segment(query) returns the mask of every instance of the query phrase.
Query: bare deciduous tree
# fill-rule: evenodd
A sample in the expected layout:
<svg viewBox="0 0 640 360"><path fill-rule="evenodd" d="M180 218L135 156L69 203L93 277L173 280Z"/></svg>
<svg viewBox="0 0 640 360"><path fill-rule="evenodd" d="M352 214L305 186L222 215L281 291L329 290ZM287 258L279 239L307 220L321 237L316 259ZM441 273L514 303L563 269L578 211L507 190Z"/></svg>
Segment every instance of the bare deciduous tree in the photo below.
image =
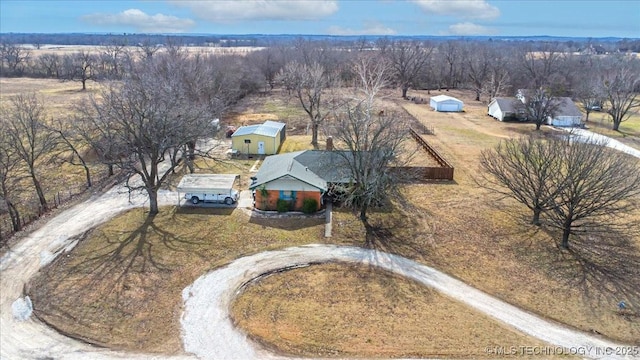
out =
<svg viewBox="0 0 640 360"><path fill-rule="evenodd" d="M159 212L157 195L158 191L179 163L178 161L165 162L166 158L179 159L179 153L185 149L188 143L214 135L214 130L211 121L220 109L212 94L200 94L198 90L207 88L210 77L204 73L192 74L187 62L181 59L166 58L156 56L130 70L128 75L118 87L112 86L104 90L99 98L91 98L91 107L84 107L83 114L88 127L85 131L92 147L99 150L102 162L119 167L125 174L130 176L127 185L131 191L138 190L145 191L149 197L150 207L149 216L153 216ZM132 175L138 175L141 182L136 182ZM203 95L194 98L193 94Z"/></svg>
<svg viewBox="0 0 640 360"><path fill-rule="evenodd" d="M151 59L157 51L158 52L162 47L157 43L150 37L144 39L139 43L137 45L138 51L143 59Z"/></svg>
<svg viewBox="0 0 640 360"><path fill-rule="evenodd" d="M447 80L446 85L447 90L457 88L458 83L461 78L462 62L467 55L463 53L462 42L450 40L445 42L438 47L438 51L441 55L445 65L446 65Z"/></svg>
<svg viewBox="0 0 640 360"><path fill-rule="evenodd" d="M57 154L57 157L73 165L82 166L85 174L87 188L91 188L92 184L91 173L87 162L81 150L81 146L86 145L84 142L84 137L80 134L79 129L82 128L78 125L82 120L77 117L71 117L73 118L68 118L53 120L51 124L47 126L49 130L56 134L62 147L60 148L61 152ZM68 152L72 152L69 157Z"/></svg>
<svg viewBox="0 0 640 360"><path fill-rule="evenodd" d="M576 98L586 115L585 122L588 122L590 113L594 111L599 111L603 109L603 104L605 99L605 95L602 88L594 77L588 76L583 79L581 83L577 87L575 93Z"/></svg>
<svg viewBox="0 0 640 360"><path fill-rule="evenodd" d="M337 142L346 146L346 151L338 151L350 172L354 182L340 191L343 195L341 199L345 205L353 208L359 211L359 217L366 225L368 211L372 205L384 203L393 196L397 183L397 173L391 168L395 161L399 161L402 150L403 141L408 138L409 127L409 120L406 114L391 112L377 115L364 101L354 105L346 104L342 113L336 114L333 135Z"/></svg>
<svg viewBox="0 0 640 360"><path fill-rule="evenodd" d="M90 80L97 81L98 75L95 68L97 61L97 57L87 52L82 51L63 57L63 71L61 75L61 80L72 81L76 81L82 83L82 90L86 90L86 83Z"/></svg>
<svg viewBox="0 0 640 360"><path fill-rule="evenodd" d="M640 81L640 62L636 59L622 59L612 65L612 68L607 71L603 83L603 89L607 102L607 106L606 110L613 122L613 130L618 131L620 124L628 119L633 109L640 108L640 98L635 89Z"/></svg>
<svg viewBox="0 0 640 360"><path fill-rule="evenodd" d="M62 64L62 60L60 56L56 54L41 54L37 59L37 64L40 69L44 72L45 76L52 78L59 79L61 71Z"/></svg>
<svg viewBox="0 0 640 360"><path fill-rule="evenodd" d="M19 178L15 173L17 169L20 158L16 156L15 151L12 146L12 142L8 132L0 131L0 195L7 209L11 222L13 231L19 231L21 227L20 213L12 199L15 194L11 193L16 189ZM0 123L3 128L9 126L5 122L5 118L0 118Z"/></svg>
<svg viewBox="0 0 640 360"><path fill-rule="evenodd" d="M527 207L533 212L531 223L535 225L541 225L540 216L543 212L551 209L554 199L562 187L562 183L555 182L555 174L560 171L560 162L558 158L560 154L555 148L558 144L554 142L542 141L532 136L519 139L511 139L503 141L495 148L483 151L480 160L480 165L482 169L480 185L506 196L513 198Z"/></svg>
<svg viewBox="0 0 640 360"><path fill-rule="evenodd" d="M100 55L100 58L104 75L112 79L117 79L121 78L123 69L123 60L131 55L127 53L127 49L124 42L115 38L110 40L108 44L103 47L103 51Z"/></svg>
<svg viewBox="0 0 640 360"><path fill-rule="evenodd" d="M284 66L284 62L282 52L273 47L268 47L262 50L250 53L247 57L252 64L262 73L269 88L272 91L276 83L277 75Z"/></svg>
<svg viewBox="0 0 640 360"><path fill-rule="evenodd" d="M420 78L420 74L424 73L429 62L434 48L419 42L393 41L389 43L383 40L378 43L381 50L389 60L393 68L393 75L395 83L402 89L402 97L406 98L408 89L414 86L416 80Z"/></svg>
<svg viewBox="0 0 640 360"><path fill-rule="evenodd" d="M562 190L554 200L554 204L549 214L550 224L562 230L561 248L569 249L569 239L572 234L583 233L595 234L600 230L610 231L618 227L628 227L628 223L622 224L621 218L633 209L637 208L640 194L640 165L636 159L624 153L606 148L601 141L589 140L584 142L572 142L570 146L563 146L564 141L556 141L558 148L562 155L562 166L561 171L557 172L553 181L564 183Z"/></svg>
<svg viewBox="0 0 640 360"><path fill-rule="evenodd" d="M487 79L490 75L490 64L492 60L490 56L489 49L486 45L480 44L474 44L472 43L467 45L466 51L467 55L465 61L468 76L471 86L475 93L475 100L480 102L480 97L484 90L486 85Z"/></svg>
<svg viewBox="0 0 640 360"><path fill-rule="evenodd" d="M39 161L51 153L58 143L56 137L45 125L45 116L43 103L33 94L27 95L18 95L11 99L11 105L10 109L3 109L2 114L6 121L6 125L5 129L10 139L10 144L15 153L26 166L39 200L42 211L48 210L48 205L40 181L38 170Z"/></svg>
<svg viewBox="0 0 640 360"><path fill-rule="evenodd" d="M510 80L509 71L509 60L504 49L496 49L492 51L491 59L489 62L489 74L484 87L484 91L490 99L502 95L508 85Z"/></svg>
<svg viewBox="0 0 640 360"><path fill-rule="evenodd" d="M535 121L536 129L538 131L548 118L553 118L559 109L560 104L550 93L547 89L539 88L525 95L524 104L524 108L526 116L529 121Z"/></svg>
<svg viewBox="0 0 640 360"><path fill-rule="evenodd" d="M547 140L528 138L517 140L507 140L494 150L484 151L480 164L485 172L482 176L488 187L525 205L534 212L533 223L539 222L541 215L545 224L562 230L560 246L565 249L569 248L570 236L586 232L591 236L616 229L624 231L630 229L630 223L623 218L633 209L637 208L640 194L640 167L637 160L623 153L603 147L604 143L590 140L580 142L557 138Z"/></svg>
<svg viewBox="0 0 640 360"><path fill-rule="evenodd" d="M387 83L390 70L388 63L364 56L354 62L353 67L358 79L357 89L363 96L354 103L345 104L342 111L335 113L335 119L330 131L337 143L342 144L346 147L345 151L338 151L354 182L340 191L344 204L358 210L360 219L367 225L367 212L372 205L381 203L398 194L396 184L399 175L390 166L407 160L407 156L403 158L403 142L407 137L410 128L408 115L393 112L381 113L374 111L374 100L377 93Z"/></svg>
<svg viewBox="0 0 640 360"><path fill-rule="evenodd" d="M549 83L552 76L558 71L558 67L560 60L560 53L558 49L559 44L553 43L545 43L538 50L530 46L522 47L518 52L518 60L521 68L528 79L530 86L536 89L550 85Z"/></svg>
<svg viewBox="0 0 640 360"><path fill-rule="evenodd" d="M310 66L296 62L291 62L286 64L280 76L286 87L294 91L304 110L309 115L312 135L311 143L317 150L318 146L318 133L321 125L329 114L329 109L325 109L326 102L324 96L333 85L333 76L326 73L324 68L318 63L314 63Z"/></svg>
<svg viewBox="0 0 640 360"><path fill-rule="evenodd" d="M4 68L4 63L7 66L9 74L16 76L19 76L23 74L25 64L27 63L29 59L31 54L30 50L23 47L18 44L2 43L0 46L0 59L3 66L0 68Z"/></svg>

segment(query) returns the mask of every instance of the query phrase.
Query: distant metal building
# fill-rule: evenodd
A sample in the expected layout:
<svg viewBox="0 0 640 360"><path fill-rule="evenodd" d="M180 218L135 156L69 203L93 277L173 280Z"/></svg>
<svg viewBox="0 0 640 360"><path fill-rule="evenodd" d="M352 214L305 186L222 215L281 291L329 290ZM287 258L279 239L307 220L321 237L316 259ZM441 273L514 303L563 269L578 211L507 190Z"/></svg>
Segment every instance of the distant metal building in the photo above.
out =
<svg viewBox="0 0 640 360"><path fill-rule="evenodd" d="M270 155L275 154L279 151L280 147L286 138L286 124L272 121L267 121L263 124L243 126L237 129L232 136L232 147L233 151L240 154L253 155Z"/></svg>
<svg viewBox="0 0 640 360"><path fill-rule="evenodd" d="M437 95L439 96L434 96L430 98L430 106L435 110L441 112L461 112L464 105L462 101L453 97L445 95Z"/></svg>

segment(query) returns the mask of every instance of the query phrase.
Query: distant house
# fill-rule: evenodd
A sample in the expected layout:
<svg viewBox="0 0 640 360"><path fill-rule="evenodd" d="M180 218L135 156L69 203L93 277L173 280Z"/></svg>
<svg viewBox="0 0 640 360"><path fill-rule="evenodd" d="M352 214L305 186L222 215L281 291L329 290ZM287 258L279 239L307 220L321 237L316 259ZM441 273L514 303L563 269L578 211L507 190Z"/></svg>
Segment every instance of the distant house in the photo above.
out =
<svg viewBox="0 0 640 360"><path fill-rule="evenodd" d="M239 128L231 135L232 141L232 149L235 153L251 155L267 155L276 154L279 150L286 137L286 124L272 121L267 121L263 124L243 126Z"/></svg>
<svg viewBox="0 0 640 360"><path fill-rule="evenodd" d="M523 103L515 97L499 97L492 99L488 106L488 115L489 115L500 121L526 121L525 109Z"/></svg>
<svg viewBox="0 0 640 360"><path fill-rule="evenodd" d="M548 125L563 127L580 126L582 125L582 113L570 97L552 97L554 102L555 100L557 109L553 117L550 117L544 122ZM516 98L520 100L522 103L526 103L526 98L532 94L532 90L524 89L519 89L516 94Z"/></svg>
<svg viewBox="0 0 640 360"><path fill-rule="evenodd" d="M558 107L556 112L553 118L549 117L546 123L549 125L562 127L581 126L582 124L582 114L571 98L567 97L558 97L554 100L558 102Z"/></svg>
<svg viewBox="0 0 640 360"><path fill-rule="evenodd" d="M434 96L430 98L430 106L435 110L441 112L458 112L462 111L464 105L462 101L450 96L444 95L437 95L439 96Z"/></svg>
<svg viewBox="0 0 640 360"><path fill-rule="evenodd" d="M259 170L253 178L249 188L255 192L255 208L262 210L275 210L279 199L289 202L292 210L301 210L305 199L316 199L319 209L322 205L323 196L331 189L332 184L343 183L348 183L351 178L349 170L345 165L345 158L336 151L307 150L270 156L266 157Z"/></svg>

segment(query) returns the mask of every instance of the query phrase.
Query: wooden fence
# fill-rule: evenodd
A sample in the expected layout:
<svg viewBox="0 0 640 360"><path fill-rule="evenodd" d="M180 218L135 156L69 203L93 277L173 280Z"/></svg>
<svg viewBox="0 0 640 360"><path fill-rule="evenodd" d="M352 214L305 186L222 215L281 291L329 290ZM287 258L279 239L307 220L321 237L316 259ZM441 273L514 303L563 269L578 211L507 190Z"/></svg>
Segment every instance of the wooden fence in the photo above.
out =
<svg viewBox="0 0 640 360"><path fill-rule="evenodd" d="M417 167L410 170L418 173L418 175L426 180L453 180L454 172L454 167L441 155L425 141L421 135L417 133L414 129L410 129L410 133L411 135L431 157L433 157L440 166L438 167Z"/></svg>

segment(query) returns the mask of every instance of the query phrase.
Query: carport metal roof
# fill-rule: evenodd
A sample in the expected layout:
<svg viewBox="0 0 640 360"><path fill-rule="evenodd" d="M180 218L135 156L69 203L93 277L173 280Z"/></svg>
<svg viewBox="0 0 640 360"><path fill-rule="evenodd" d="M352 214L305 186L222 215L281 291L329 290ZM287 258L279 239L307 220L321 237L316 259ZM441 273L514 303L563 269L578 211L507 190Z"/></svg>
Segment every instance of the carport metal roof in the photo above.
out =
<svg viewBox="0 0 640 360"><path fill-rule="evenodd" d="M283 123L271 121L266 121L265 123L256 125L251 125L243 126L239 128L233 133L232 137L255 134L256 135L261 135L271 137L275 137L286 125Z"/></svg>
<svg viewBox="0 0 640 360"><path fill-rule="evenodd" d="M208 189L232 189L235 182L235 180L240 176L236 174L188 174L183 176L177 187L177 192L196 192Z"/></svg>

